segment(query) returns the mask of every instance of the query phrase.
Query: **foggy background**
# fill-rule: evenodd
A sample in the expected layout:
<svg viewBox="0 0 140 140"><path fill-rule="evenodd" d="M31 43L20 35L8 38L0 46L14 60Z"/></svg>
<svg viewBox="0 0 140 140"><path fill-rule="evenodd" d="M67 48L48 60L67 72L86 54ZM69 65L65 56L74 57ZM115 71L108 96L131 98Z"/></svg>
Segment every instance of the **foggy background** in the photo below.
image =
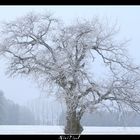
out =
<svg viewBox="0 0 140 140"><path fill-rule="evenodd" d="M3 21L8 21L16 19L18 17L25 15L29 12L35 12L40 13L46 11L46 10L55 14L53 15L63 20L67 24L71 23L77 18L83 18L90 19L94 17L94 16L98 16L101 20L108 19L110 25L117 23L120 27L120 31L117 37L122 40L126 39L130 39L130 42L127 44L130 57L131 57L136 64L140 64L140 45L139 47L140 37L140 7L138 6L0 6L0 26ZM6 70L6 62L0 59L0 90L4 93L4 97L12 101L16 104L28 107L36 117L35 118L37 124L63 124L65 123L63 119L65 114L64 115L65 110L64 103L57 101L55 97L47 96L48 94L39 89L35 82L30 79L25 78L20 76L13 78L9 77L5 74ZM109 125L109 121L105 124L102 123L105 122L99 113L95 113L94 116L103 121L98 123L97 119L92 119L93 115L89 115L87 120L83 121L83 123L90 125L90 124L95 125L95 122L102 125ZM101 73L103 73L100 66L96 66L96 68L93 68L98 78L102 78ZM133 122L139 122L140 117L134 114L130 115L131 113L127 115L131 118L128 118L129 122L133 121L129 121L134 117L137 116ZM115 121L111 123L115 125L124 124L120 121L118 119L118 115L113 114ZM106 116L106 120L109 116L109 115L104 113ZM110 122L113 117L110 115ZM140 125L139 123L135 123L135 125ZM30 121L32 118L30 115ZM119 122L116 122L117 119ZM129 124L130 126L133 124Z"/></svg>

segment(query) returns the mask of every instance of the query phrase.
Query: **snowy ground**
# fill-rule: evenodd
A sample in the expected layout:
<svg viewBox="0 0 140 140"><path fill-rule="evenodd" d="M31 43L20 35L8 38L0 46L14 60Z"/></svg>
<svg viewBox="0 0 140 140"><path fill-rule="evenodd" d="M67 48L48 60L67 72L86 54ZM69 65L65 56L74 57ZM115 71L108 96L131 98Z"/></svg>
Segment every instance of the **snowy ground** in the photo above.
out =
<svg viewBox="0 0 140 140"><path fill-rule="evenodd" d="M20 126L16 125L0 125L0 134L35 134L33 135L38 134L64 134L63 132L64 126L51 126L35 125L18 125ZM82 134L88 134L86 135L91 134L140 134L140 127L84 127L84 130Z"/></svg>

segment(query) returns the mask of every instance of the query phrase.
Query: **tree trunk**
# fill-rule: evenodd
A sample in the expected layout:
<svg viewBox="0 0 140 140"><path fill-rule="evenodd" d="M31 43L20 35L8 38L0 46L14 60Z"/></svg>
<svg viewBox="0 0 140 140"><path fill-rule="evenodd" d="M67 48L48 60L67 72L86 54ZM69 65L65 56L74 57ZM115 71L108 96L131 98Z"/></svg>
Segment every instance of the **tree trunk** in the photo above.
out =
<svg viewBox="0 0 140 140"><path fill-rule="evenodd" d="M77 120L76 111L71 111L73 112L67 111L66 122L65 130L65 134L73 134L71 135L76 134L77 134L77 135L82 133L83 129L83 128L80 123L80 121L78 118Z"/></svg>

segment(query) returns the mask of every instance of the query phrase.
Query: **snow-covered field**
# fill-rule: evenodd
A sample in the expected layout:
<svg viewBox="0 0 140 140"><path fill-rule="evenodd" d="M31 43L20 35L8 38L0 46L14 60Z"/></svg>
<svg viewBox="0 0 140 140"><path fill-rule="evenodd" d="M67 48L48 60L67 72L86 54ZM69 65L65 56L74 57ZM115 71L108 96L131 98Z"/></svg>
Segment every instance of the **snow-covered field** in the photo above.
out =
<svg viewBox="0 0 140 140"><path fill-rule="evenodd" d="M64 131L63 133L64 126L51 126L35 125L18 125L20 126L16 125L0 125L0 134L35 134L33 135L38 134L64 134ZM86 135L91 134L140 134L140 127L84 127L84 130L82 134L88 134Z"/></svg>

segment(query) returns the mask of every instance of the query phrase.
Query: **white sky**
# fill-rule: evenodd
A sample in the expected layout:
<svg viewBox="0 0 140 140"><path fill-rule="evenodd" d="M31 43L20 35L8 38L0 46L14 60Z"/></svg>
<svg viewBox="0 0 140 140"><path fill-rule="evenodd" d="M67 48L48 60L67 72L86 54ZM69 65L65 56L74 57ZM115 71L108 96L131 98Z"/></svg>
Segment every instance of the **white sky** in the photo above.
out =
<svg viewBox="0 0 140 140"><path fill-rule="evenodd" d="M108 18L113 24L117 20L118 26L119 24L121 28L119 36L121 39L126 38L131 39L131 43L130 41L128 45L129 47L129 53L136 63L140 64L140 48L139 44L140 40L140 6L0 6L0 22L10 20L16 19L16 17L19 17L23 15L27 15L25 14L32 11L40 12L44 12L46 10L53 12L55 16L60 18L66 23L72 22L75 18L80 17L89 19L95 16L99 16L101 19L104 18ZM0 61L0 90L4 91L6 97L20 104L24 104L26 101L34 98L39 96L41 92L35 85L33 82L29 81L26 79L17 78L13 79L14 78L8 78L5 74L5 66L2 61L1 59Z"/></svg>

